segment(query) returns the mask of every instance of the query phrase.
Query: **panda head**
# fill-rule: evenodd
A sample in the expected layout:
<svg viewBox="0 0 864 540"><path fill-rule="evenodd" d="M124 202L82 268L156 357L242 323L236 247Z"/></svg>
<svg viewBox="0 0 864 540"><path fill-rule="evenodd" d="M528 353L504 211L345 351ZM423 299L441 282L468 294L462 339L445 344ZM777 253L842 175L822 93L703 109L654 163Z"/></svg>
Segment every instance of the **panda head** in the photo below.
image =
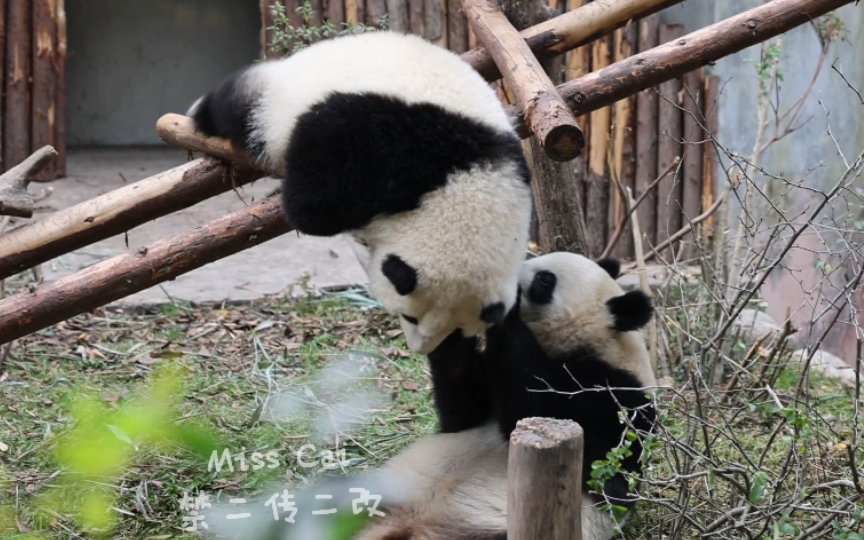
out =
<svg viewBox="0 0 864 540"><path fill-rule="evenodd" d="M646 386L656 384L640 329L648 323L653 313L653 308L649 297L639 289L625 293L615 280L619 276L620 264L616 259L606 259L596 262L580 255L559 252L538 257L523 263L519 276L520 300L520 316L549 355L558 355L586 345L596 350L606 360L637 375Z"/></svg>
<svg viewBox="0 0 864 540"><path fill-rule="evenodd" d="M501 323L512 307L516 304L518 271L521 260L516 256L505 264L484 275L454 270L460 264L452 257L448 259L449 264L431 264L428 257L418 264L416 251L405 252L368 245L361 235L354 235L352 245L359 261L368 275L370 292L389 311L399 316L400 324L409 348L419 354L428 354L456 329L461 329L465 336L472 337L481 334L493 325Z"/></svg>

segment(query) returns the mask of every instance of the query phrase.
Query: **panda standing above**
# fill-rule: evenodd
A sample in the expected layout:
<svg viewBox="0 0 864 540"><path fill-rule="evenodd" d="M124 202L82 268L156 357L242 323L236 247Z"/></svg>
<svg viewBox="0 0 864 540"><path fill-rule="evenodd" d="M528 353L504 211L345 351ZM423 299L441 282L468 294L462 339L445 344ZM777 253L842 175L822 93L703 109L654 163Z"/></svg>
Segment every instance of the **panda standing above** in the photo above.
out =
<svg viewBox="0 0 864 540"><path fill-rule="evenodd" d="M508 439L518 420L533 416L575 420L584 430L583 482L590 480L591 464L625 441L630 425L642 436L653 428L656 412L648 393L656 383L641 330L654 312L648 297L640 291L624 292L615 281L619 271L618 261L606 260L597 263L573 253L553 253L524 262L519 276L520 300L501 325L488 330L486 351L479 353L476 338L466 338L456 331L430 355L434 397L442 433L422 438L382 467L381 473L387 480L411 487L400 503L387 509L388 516L372 523L354 540L507 540ZM610 513L599 508L606 501L629 508L634 504L625 475L620 473L607 481L601 494L590 493L587 484L583 486L582 540L607 540L615 535L615 524ZM642 471L640 437L629 446L632 453L621 465L626 472L638 475ZM623 413L630 420L625 425L618 416Z"/></svg>
<svg viewBox="0 0 864 540"><path fill-rule="evenodd" d="M258 63L231 76L193 105L189 112L197 129L204 134L228 138L268 167L285 174L282 192L284 209L290 222L302 233L323 237L349 232L363 245L360 258L370 279L370 292L390 311L398 314L409 348L426 355L456 328L473 337L504 318L516 301L517 271L526 251L531 212L529 177L519 140L497 96L483 78L455 54L416 37L387 32L372 32L320 42L285 59Z"/></svg>

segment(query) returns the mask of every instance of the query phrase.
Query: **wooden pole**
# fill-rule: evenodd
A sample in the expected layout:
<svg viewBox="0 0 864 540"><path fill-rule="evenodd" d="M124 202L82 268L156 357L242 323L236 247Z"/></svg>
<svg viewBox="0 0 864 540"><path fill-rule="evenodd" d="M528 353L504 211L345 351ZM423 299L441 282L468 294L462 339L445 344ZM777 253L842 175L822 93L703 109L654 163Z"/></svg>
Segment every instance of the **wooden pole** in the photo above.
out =
<svg viewBox="0 0 864 540"><path fill-rule="evenodd" d="M649 190L648 187L658 175L657 157L658 147L658 98L656 87L643 90L637 96L636 152L637 158L635 187L634 192L637 198L645 195L642 211L637 214L639 221L639 229L650 244L656 241L656 228L657 196L655 190ZM660 14L656 14L639 21L639 50L642 54L658 46Z"/></svg>
<svg viewBox="0 0 864 540"><path fill-rule="evenodd" d="M57 53L55 57L56 81L55 145L58 155L55 165L57 177L66 177L67 148L66 123L67 116L66 111L67 103L66 66L68 53L67 38L67 25L65 7L65 0L57 0Z"/></svg>
<svg viewBox="0 0 864 540"><path fill-rule="evenodd" d="M57 82L55 66L57 53L57 0L33 0L32 59L32 73L31 148L36 149L49 145L56 145ZM34 181L50 181L56 177L56 169L52 163L42 169L38 175L34 177Z"/></svg>
<svg viewBox="0 0 864 540"><path fill-rule="evenodd" d="M366 17L367 15L366 23L370 25L376 26L380 25L381 18L387 13L387 7L386 0L366 0Z"/></svg>
<svg viewBox="0 0 864 540"><path fill-rule="evenodd" d="M386 0L387 11L389 15L389 21L390 29L396 32L405 33L410 29L410 20L408 0Z"/></svg>
<svg viewBox="0 0 864 540"><path fill-rule="evenodd" d="M683 123L680 96L682 85L681 78L673 78L662 83L659 90L658 121L658 153L657 164L658 170L664 170L681 155L681 143ZM657 188L657 207L656 242L660 243L668 239L669 235L681 229L681 210L683 202L681 176L676 172L663 178ZM659 35L661 44L672 43L684 35L684 26L680 24L661 24Z"/></svg>
<svg viewBox="0 0 864 540"><path fill-rule="evenodd" d="M364 0L345 0L345 14L346 22L350 22L355 26L366 21L365 13L365 4Z"/></svg>
<svg viewBox="0 0 864 540"><path fill-rule="evenodd" d="M719 127L719 117L720 77L716 75L705 78L704 116L706 121L705 126L708 132L705 136L710 136L713 140L707 140L703 148L703 180L701 192L702 196L701 204L703 211L709 208L714 204L716 193L716 186L715 175L719 161L713 141L718 135ZM701 225L701 237L705 239L713 239L715 218L712 214Z"/></svg>
<svg viewBox="0 0 864 540"><path fill-rule="evenodd" d="M410 27L411 33L420 36L425 36L424 19L424 0L408 0L410 23Z"/></svg>
<svg viewBox="0 0 864 540"><path fill-rule="evenodd" d="M5 92L5 84L6 64L5 59L6 47L5 40L7 39L6 24L6 0L0 0L0 37L0 66L0 173L5 172L4 161L4 150L5 146L4 142L5 118L4 98Z"/></svg>
<svg viewBox="0 0 864 540"><path fill-rule="evenodd" d="M3 159L5 168L8 169L22 162L30 155L31 135L31 54L32 4L30 0L13 0L8 3L7 14L7 31L5 35L6 57L6 92L4 120L5 126L4 155Z"/></svg>
<svg viewBox="0 0 864 540"><path fill-rule="evenodd" d="M507 540L582 540L581 514L582 502L582 466L584 445L582 428L574 421L543 418L528 418L519 421L510 436L508 461Z"/></svg>
<svg viewBox="0 0 864 540"><path fill-rule="evenodd" d="M577 115L585 114L615 102L634 93L684 75L688 72L804 24L857 0L775 0L691 33L674 42L660 46L558 86L558 91ZM518 122L522 115L518 109L511 107L510 114L517 119L517 127L524 138L530 133L523 121Z"/></svg>
<svg viewBox="0 0 864 540"><path fill-rule="evenodd" d="M588 44L622 26L632 19L655 13L671 5L680 3L685 0L595 0L577 9L535 25L526 26L521 32L530 49L542 60L558 55L582 45ZM462 57L488 80L493 81L502 77L494 61L487 51L483 48L471 50ZM510 17L509 9L506 16ZM518 29L521 25L514 24Z"/></svg>
<svg viewBox="0 0 864 540"><path fill-rule="evenodd" d="M683 92L684 122L683 140L684 144L683 185L683 212L687 219L692 219L700 213L702 192L703 174L704 146L705 134L701 127L703 119L702 108L704 101L704 95L701 69L692 71L685 75ZM684 257L689 260L697 254L694 246L689 245L684 252Z"/></svg>
<svg viewBox="0 0 864 540"><path fill-rule="evenodd" d="M442 19L441 4L444 0L424 0L423 6L424 26L424 36L428 41L435 42L446 34L442 29Z"/></svg>
<svg viewBox="0 0 864 540"><path fill-rule="evenodd" d="M500 8L490 0L464 0L463 5L470 24L480 41L484 44L503 72L505 79L516 98L516 102L525 113L526 122L539 141L547 156L556 161L569 161L579 155L585 142L576 119L556 91L553 83L515 28L511 24Z"/></svg>
<svg viewBox="0 0 864 540"><path fill-rule="evenodd" d="M127 253L102 262L37 288L33 292L24 291L0 301L0 343L6 343L25 335L171 279L216 260L259 244L292 230L282 211L280 197L272 196L188 231L182 232Z"/></svg>
<svg viewBox="0 0 864 540"><path fill-rule="evenodd" d="M447 5L448 33L448 48L452 51L459 54L464 53L468 50L468 22L464 13L462 3L458 0L445 0Z"/></svg>
<svg viewBox="0 0 864 540"><path fill-rule="evenodd" d="M610 143L611 107L606 107L593 111L590 115L590 135L587 184L585 203L585 218L587 227L588 253L591 257L596 257L604 250L607 240L610 193L610 185L608 173L608 163ZM592 69L600 69L610 64L610 54L609 37L607 36L594 42L592 49Z"/></svg>
<svg viewBox="0 0 864 540"><path fill-rule="evenodd" d="M343 24L346 20L345 5L342 0L325 0L325 15L327 20L331 22L333 26L337 31L341 31L343 28Z"/></svg>
<svg viewBox="0 0 864 540"><path fill-rule="evenodd" d="M622 186L635 190L636 153L635 143L636 137L636 96L630 96L617 102L614 109L613 150L615 173ZM638 44L638 24L634 22L615 32L614 58L616 62L624 60L636 52ZM608 232L616 229L624 216L626 205L618 190L610 186L612 202L610 211ZM621 241L616 245L612 253L615 257L621 259L633 257L633 244L629 221L622 232Z"/></svg>
<svg viewBox="0 0 864 540"><path fill-rule="evenodd" d="M248 183L262 176L260 172L229 167L219 160L207 157L188 163L57 212L39 220L29 223L0 235L0 280L66 253L131 229L153 219L193 205L208 198L230 190L234 187Z"/></svg>

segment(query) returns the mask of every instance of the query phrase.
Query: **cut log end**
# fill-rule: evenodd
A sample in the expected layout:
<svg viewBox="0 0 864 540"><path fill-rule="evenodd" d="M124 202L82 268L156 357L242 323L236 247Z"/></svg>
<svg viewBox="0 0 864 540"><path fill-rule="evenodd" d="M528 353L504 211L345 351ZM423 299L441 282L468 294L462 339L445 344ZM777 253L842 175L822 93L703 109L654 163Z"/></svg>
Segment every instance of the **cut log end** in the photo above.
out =
<svg viewBox="0 0 864 540"><path fill-rule="evenodd" d="M543 143L543 148L546 155L552 160L561 162L573 160L580 155L585 143L583 134L580 128L576 125L564 124L556 125L547 135Z"/></svg>
<svg viewBox="0 0 864 540"><path fill-rule="evenodd" d="M580 425L574 421L545 418L533 417L520 420L511 434L510 444L537 449L548 449L557 447L563 444L581 442L583 438L583 431Z"/></svg>

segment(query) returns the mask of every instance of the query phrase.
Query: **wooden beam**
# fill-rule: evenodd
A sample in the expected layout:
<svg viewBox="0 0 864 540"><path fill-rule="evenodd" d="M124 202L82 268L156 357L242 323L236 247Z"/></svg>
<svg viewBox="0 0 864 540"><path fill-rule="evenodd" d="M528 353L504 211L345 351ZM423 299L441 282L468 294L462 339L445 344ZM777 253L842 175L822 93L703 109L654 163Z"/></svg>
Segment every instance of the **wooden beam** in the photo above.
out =
<svg viewBox="0 0 864 540"><path fill-rule="evenodd" d="M33 292L24 291L0 301L0 343L6 343L25 335L171 279L219 259L262 243L292 230L282 211L280 196L272 196L260 202L252 204L193 229L185 231L97 264L37 288Z"/></svg>
<svg viewBox="0 0 864 540"><path fill-rule="evenodd" d="M410 21L410 29L411 33L420 36L425 36L424 19L424 0L408 0L409 15Z"/></svg>
<svg viewBox="0 0 864 540"><path fill-rule="evenodd" d="M0 0L0 36L4 36L0 40L0 173L5 172L3 150L5 147L4 143L5 115L4 103L6 66L5 59L6 47L5 40L7 35L6 30L6 0Z"/></svg>
<svg viewBox="0 0 864 540"><path fill-rule="evenodd" d="M542 60L558 55L582 45L586 45L622 26L632 19L645 16L659 11L666 7L683 2L685 0L595 0L575 10L524 29L521 34L532 51ZM495 62L484 48L472 50L463 55L463 59L470 64L488 80L493 81L502 77Z"/></svg>
<svg viewBox="0 0 864 540"><path fill-rule="evenodd" d="M387 14L387 7L386 0L366 0L366 23L375 26L379 26L382 17Z"/></svg>
<svg viewBox="0 0 864 540"><path fill-rule="evenodd" d="M424 0L424 36L428 41L437 42L441 37L446 35L442 28L442 2L445 0Z"/></svg>
<svg viewBox="0 0 864 540"><path fill-rule="evenodd" d="M32 2L28 0L13 0L8 3L5 40L7 73L4 111L5 135L3 151L4 166L7 170L25 160L31 154L31 94L32 60L31 56L32 44Z"/></svg>
<svg viewBox="0 0 864 540"><path fill-rule="evenodd" d="M555 161L569 161L579 155L584 144L584 139L576 119L558 94L553 83L518 32L511 24L500 8L490 0L463 0L463 6L471 26L479 39L494 58L496 63L503 71L504 77L516 98L516 102L525 113L526 122L539 141L546 155Z"/></svg>
<svg viewBox="0 0 864 540"><path fill-rule="evenodd" d="M265 170L254 159L243 152L235 149L229 140L216 137L208 137L195 130L192 118L177 114L165 114L157 121L156 128L157 133L164 142L202 153L212 157L230 161L244 168ZM264 171L279 177L284 176L284 171Z"/></svg>
<svg viewBox="0 0 864 540"><path fill-rule="evenodd" d="M32 98L31 121L31 148L36 149L49 145L53 147L56 143L57 83L57 73L55 69L57 52L57 0L32 0L33 13L32 48ZM50 181L55 179L56 171L53 162L42 168L41 172L32 179L36 181Z"/></svg>
<svg viewBox="0 0 864 540"><path fill-rule="evenodd" d="M390 29L395 32L404 33L408 32L410 28L410 20L408 0L386 0L387 11L389 15L389 21Z"/></svg>
<svg viewBox="0 0 864 540"><path fill-rule="evenodd" d="M365 13L365 4L364 0L345 0L345 14L346 22L351 22L354 26L365 22L366 18Z"/></svg>
<svg viewBox="0 0 864 540"><path fill-rule="evenodd" d="M55 134L55 145L58 155L55 165L57 177L66 177L67 152L67 138L66 134L67 128L67 99L66 68L68 52L67 39L67 24L65 8L65 0L57 0L57 54L55 58L56 82L56 104L55 123L56 127Z"/></svg>
<svg viewBox="0 0 864 540"><path fill-rule="evenodd" d="M674 42L660 46L558 86L558 91L577 115L585 114L611 104L618 100L671 79L680 77L688 72L795 28L856 0L774 0L767 3L691 33ZM512 107L509 112L517 121L517 127L524 138L530 133L524 123L521 111Z"/></svg>
<svg viewBox="0 0 864 540"><path fill-rule="evenodd" d="M345 3L341 0L325 0L325 5L324 7L326 19L331 22L336 31L341 31L343 28L343 24L346 20Z"/></svg>
<svg viewBox="0 0 864 540"><path fill-rule="evenodd" d="M582 428L574 421L543 418L528 418L519 421L510 436L508 461L507 540L582 540L582 470L584 445Z"/></svg>
<svg viewBox="0 0 864 540"><path fill-rule="evenodd" d="M662 83L659 88L658 121L658 153L657 164L658 170L664 170L674 161L680 158L682 150L681 144L683 124L680 97L682 82L680 78L673 78ZM668 239L670 235L681 229L681 210L683 201L681 177L677 171L661 180L657 188L656 242L660 243ZM684 25L665 23L660 25L659 38L662 45L676 42L684 33Z"/></svg>
<svg viewBox="0 0 864 540"><path fill-rule="evenodd" d="M196 204L206 199L262 177L260 172L226 166L221 160L207 157L188 163L57 212L39 220L29 223L0 235L0 280L71 251L124 232L156 218Z"/></svg>
<svg viewBox="0 0 864 540"><path fill-rule="evenodd" d="M587 229L588 251L589 257L596 257L604 250L607 240L610 193L610 185L608 173L608 163L610 144L611 107L606 107L593 111L590 115L590 134L587 183L585 199L585 218ZM607 36L594 42L592 49L592 69L600 69L610 64L610 54L609 37Z"/></svg>

